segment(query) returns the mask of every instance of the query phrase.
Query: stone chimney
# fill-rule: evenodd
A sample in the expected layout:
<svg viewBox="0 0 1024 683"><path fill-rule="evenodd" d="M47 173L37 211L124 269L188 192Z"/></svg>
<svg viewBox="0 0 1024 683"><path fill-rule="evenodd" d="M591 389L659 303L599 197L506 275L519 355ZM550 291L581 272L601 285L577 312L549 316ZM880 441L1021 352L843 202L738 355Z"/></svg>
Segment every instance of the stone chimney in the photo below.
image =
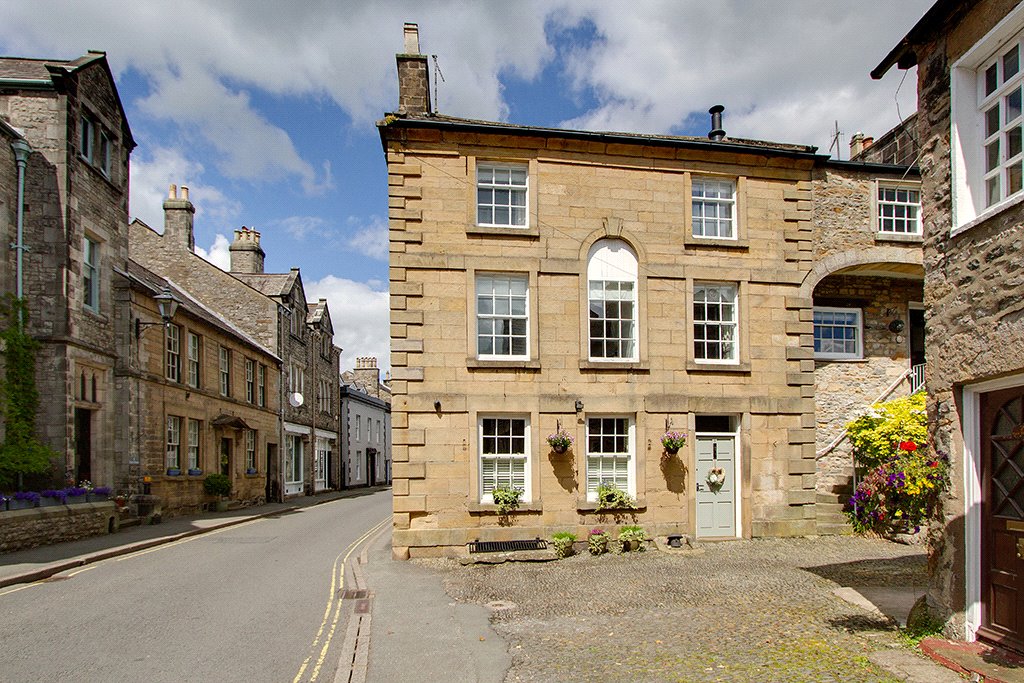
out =
<svg viewBox="0 0 1024 683"><path fill-rule="evenodd" d="M398 114L431 114L429 75L427 55L420 54L418 27L416 23L404 23L404 52L396 55L399 85L399 99Z"/></svg>
<svg viewBox="0 0 1024 683"><path fill-rule="evenodd" d="M260 244L260 233L253 229L243 226L240 230L234 230L234 240L229 248L230 256L230 273L264 274L264 267L265 253Z"/></svg>
<svg viewBox="0 0 1024 683"><path fill-rule="evenodd" d="M194 252L195 243L194 239L193 228L195 209L189 198L189 191L187 186L182 185L179 197L177 185L171 184L168 197L163 203L164 215L164 230L163 237L175 246L187 245L188 250Z"/></svg>
<svg viewBox="0 0 1024 683"><path fill-rule="evenodd" d="M355 377L355 384L366 394L379 398L380 392L380 375L376 357L357 357L354 373Z"/></svg>

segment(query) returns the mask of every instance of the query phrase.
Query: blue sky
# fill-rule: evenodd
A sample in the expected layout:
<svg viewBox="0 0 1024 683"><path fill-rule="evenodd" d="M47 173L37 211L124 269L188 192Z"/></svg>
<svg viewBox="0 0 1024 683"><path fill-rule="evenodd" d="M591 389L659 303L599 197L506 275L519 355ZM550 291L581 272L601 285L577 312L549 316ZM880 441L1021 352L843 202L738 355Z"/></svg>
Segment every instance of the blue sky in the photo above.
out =
<svg viewBox="0 0 1024 683"><path fill-rule="evenodd" d="M138 145L132 157L130 213L160 229L160 205L170 183L189 185L196 208L196 243L206 257L224 267L233 230L245 225L261 231L268 273L301 267L308 296L329 298L344 367L351 367L356 356L375 355L388 367L386 172L374 122L397 105L394 53L401 49L403 22L419 23L422 52L436 56L444 81L439 83L439 110L447 114L532 125L704 136L709 128L708 107L725 104L725 130L733 136L829 146L831 132L838 121L843 159L854 131L879 136L915 109L916 72L891 71L883 81L871 81L869 72L931 5L931 0L829 2L821 0L584 2L577 0L499 2L308 0L297 4L268 0L180 0L170 3L147 0L0 0L0 54L70 60L92 49L106 50Z"/></svg>

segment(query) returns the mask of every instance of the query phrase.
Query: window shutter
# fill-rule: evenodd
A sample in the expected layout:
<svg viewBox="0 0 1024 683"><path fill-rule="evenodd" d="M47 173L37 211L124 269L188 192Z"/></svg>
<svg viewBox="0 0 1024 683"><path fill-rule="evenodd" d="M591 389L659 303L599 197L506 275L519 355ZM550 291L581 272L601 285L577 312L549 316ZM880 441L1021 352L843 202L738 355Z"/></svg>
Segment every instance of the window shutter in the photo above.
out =
<svg viewBox="0 0 1024 683"><path fill-rule="evenodd" d="M588 493L596 493L599 484L601 480L601 457L589 457L587 465L587 489Z"/></svg>
<svg viewBox="0 0 1024 683"><path fill-rule="evenodd" d="M525 461L521 459L516 459L511 462L511 475L512 487L524 491L526 490L525 481Z"/></svg>
<svg viewBox="0 0 1024 683"><path fill-rule="evenodd" d="M496 471L494 458L484 458L481 462L481 467L482 487L481 494L484 495L491 493L495 485Z"/></svg>

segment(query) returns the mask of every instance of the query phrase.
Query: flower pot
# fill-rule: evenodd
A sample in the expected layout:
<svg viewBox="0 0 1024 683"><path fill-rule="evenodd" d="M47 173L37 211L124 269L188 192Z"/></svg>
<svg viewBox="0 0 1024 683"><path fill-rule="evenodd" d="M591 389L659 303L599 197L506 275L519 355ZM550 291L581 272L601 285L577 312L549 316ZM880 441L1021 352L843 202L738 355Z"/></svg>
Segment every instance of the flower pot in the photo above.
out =
<svg viewBox="0 0 1024 683"><path fill-rule="evenodd" d="M623 552L633 552L638 551L641 545L641 541L637 539L628 539L620 541Z"/></svg>
<svg viewBox="0 0 1024 683"><path fill-rule="evenodd" d="M228 500L217 500L216 503L216 512L224 512L228 510L229 502Z"/></svg>
<svg viewBox="0 0 1024 683"><path fill-rule="evenodd" d="M248 475L256 475L258 471L254 468L247 468L245 474Z"/></svg>
<svg viewBox="0 0 1024 683"><path fill-rule="evenodd" d="M181 470L177 468L168 468L166 471L166 475L169 476L180 476L181 474Z"/></svg>
<svg viewBox="0 0 1024 683"><path fill-rule="evenodd" d="M673 456L677 454L679 450L679 447L674 447L664 446L664 450L669 456Z"/></svg>
<svg viewBox="0 0 1024 683"><path fill-rule="evenodd" d="M565 454L568 449L568 445L553 445L552 450L557 454Z"/></svg>
<svg viewBox="0 0 1024 683"><path fill-rule="evenodd" d="M39 507L44 507L59 506L64 504L64 500L61 498L55 498L47 496L42 496L39 501Z"/></svg>
<svg viewBox="0 0 1024 683"><path fill-rule="evenodd" d="M202 469L196 468L191 468L187 470L187 472L189 476L201 476L203 473Z"/></svg>
<svg viewBox="0 0 1024 683"><path fill-rule="evenodd" d="M64 502L68 505L77 504L83 504L87 502L87 497L86 493L81 495L70 495L66 497Z"/></svg>
<svg viewBox="0 0 1024 683"><path fill-rule="evenodd" d="M17 510L33 508L37 506L37 501L26 499L17 499L12 497L8 499L7 505L9 510Z"/></svg>

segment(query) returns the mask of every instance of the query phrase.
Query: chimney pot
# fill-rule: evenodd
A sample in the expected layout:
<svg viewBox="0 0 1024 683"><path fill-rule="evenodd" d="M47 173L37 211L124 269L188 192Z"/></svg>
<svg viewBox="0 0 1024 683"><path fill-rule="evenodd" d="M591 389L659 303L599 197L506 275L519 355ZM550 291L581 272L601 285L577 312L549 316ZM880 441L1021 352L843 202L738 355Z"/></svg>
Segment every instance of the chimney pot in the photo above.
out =
<svg viewBox="0 0 1024 683"><path fill-rule="evenodd" d="M408 22L404 24L404 50L405 54L420 54L418 27L417 23Z"/></svg>
<svg viewBox="0 0 1024 683"><path fill-rule="evenodd" d="M189 189L187 186L183 185L181 187L182 196L181 198L186 201L190 200L189 199Z"/></svg>
<svg viewBox="0 0 1024 683"><path fill-rule="evenodd" d="M168 198L171 199L177 199L177 186L174 184L170 184Z"/></svg>
<svg viewBox="0 0 1024 683"><path fill-rule="evenodd" d="M708 138L714 141L721 141L725 136L725 132L722 126L723 121L722 117L722 113L725 109L724 105L717 104L713 106L708 110L711 115L711 125L712 129L708 134Z"/></svg>

